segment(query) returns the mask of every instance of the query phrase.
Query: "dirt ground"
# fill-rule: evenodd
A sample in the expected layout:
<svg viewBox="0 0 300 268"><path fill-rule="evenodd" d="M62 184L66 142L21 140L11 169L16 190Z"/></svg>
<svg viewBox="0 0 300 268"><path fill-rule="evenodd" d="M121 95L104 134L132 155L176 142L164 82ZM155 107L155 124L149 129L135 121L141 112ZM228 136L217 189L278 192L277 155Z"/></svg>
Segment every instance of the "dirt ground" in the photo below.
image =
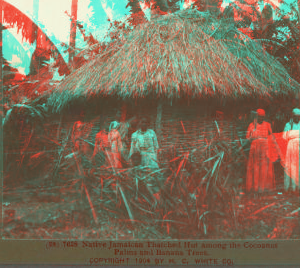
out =
<svg viewBox="0 0 300 268"><path fill-rule="evenodd" d="M132 222L128 219L127 210L121 207L118 214L108 208L109 199L99 193L100 184L87 187L89 198L84 190L80 191L80 186L73 182L63 186L52 186L45 182L36 187L29 185L7 190L3 197L4 233L5 239L115 239L123 240L140 239L250 239L299 239L299 199L294 196L275 193L261 196L249 196L242 193L238 194L233 203L233 211L234 217L226 217L221 215L227 211L220 211L219 215L211 213L206 215L206 224L207 228L204 233L188 222L184 225L180 224L160 225L154 218L148 222L141 217ZM197 202L191 198L191 202ZM112 199L117 198L111 195Z"/></svg>

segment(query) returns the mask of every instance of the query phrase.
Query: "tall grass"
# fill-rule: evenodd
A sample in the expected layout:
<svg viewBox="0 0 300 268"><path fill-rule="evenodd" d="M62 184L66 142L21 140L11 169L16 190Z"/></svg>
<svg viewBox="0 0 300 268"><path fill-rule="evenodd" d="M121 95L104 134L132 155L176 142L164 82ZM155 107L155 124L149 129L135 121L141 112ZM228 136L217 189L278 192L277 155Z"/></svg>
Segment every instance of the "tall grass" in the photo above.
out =
<svg viewBox="0 0 300 268"><path fill-rule="evenodd" d="M53 161L53 180L55 185L69 185L78 192L78 202L85 202L87 206L79 206L90 211L91 221L97 224L97 207L106 210L112 217L123 219L125 223L134 226L140 224L154 224L172 236L179 237L193 236L195 232L199 236L211 235L214 231L214 226L217 218L225 218L238 229L237 218L233 203L238 190L243 183L247 150L241 146L240 139L230 142L216 131L216 135L210 141L204 140L202 144L196 148L190 143L175 145L164 149L164 161L160 163L160 169L154 171L142 166L132 167L116 170L111 167L110 160L104 152L99 154L95 164L90 163L87 157L73 151L73 145L68 132L64 134L66 136L60 138L62 144L58 148L58 153Z"/></svg>

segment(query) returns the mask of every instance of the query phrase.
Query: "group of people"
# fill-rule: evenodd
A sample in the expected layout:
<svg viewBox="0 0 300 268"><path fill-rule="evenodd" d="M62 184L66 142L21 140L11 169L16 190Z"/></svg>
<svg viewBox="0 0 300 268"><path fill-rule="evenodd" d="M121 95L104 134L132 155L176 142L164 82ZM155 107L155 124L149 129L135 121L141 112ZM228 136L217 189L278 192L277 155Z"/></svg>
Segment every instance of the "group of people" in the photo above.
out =
<svg viewBox="0 0 300 268"><path fill-rule="evenodd" d="M300 109L295 108L293 112L290 122L286 123L283 133L279 134L273 134L271 124L265 120L266 114L263 109L258 109L254 120L249 126L247 132L246 137L251 143L247 167L246 188L247 192L262 192L276 189L275 185L274 162L280 161L284 169L284 191L295 192L299 189L299 154L300 138L299 134L300 128ZM119 169L123 168L125 163L130 163L134 166L141 165L153 169L158 169L159 167L157 158L159 146L156 134L153 130L149 128L150 122L149 118L142 118L140 121L136 131L131 135L131 139L128 139L128 132L130 121L124 122L120 122L114 121L110 123L109 130L103 129L95 136L95 143L92 161L98 153L102 152L108 163L115 169ZM76 126L79 130L78 134L73 134L73 139L75 148L83 147L83 150L88 144L83 145L76 137L78 136L83 137L82 128L82 123L76 121ZM282 150L278 145L278 136L287 142L286 150ZM275 149L275 156L270 149L272 145ZM87 154L86 150L82 153ZM127 140L131 140L130 144Z"/></svg>
<svg viewBox="0 0 300 268"><path fill-rule="evenodd" d="M128 136L128 132L130 121L122 122L114 121L110 123L108 132L105 128L98 132L95 138L95 144L93 153L91 159L93 161L98 153L104 154L108 164L115 169L120 169L124 167L124 164L130 162L133 166L141 165L153 169L158 169L159 167L157 158L157 154L159 146L155 132L149 128L150 122L149 118L144 117L140 120L137 131L132 134L130 147L129 149L127 144ZM75 137L85 135L81 133L79 127L82 127L81 123L76 122L78 130L73 133L75 148L79 149L79 143L84 147L89 144L84 145L80 142L84 139L77 139Z"/></svg>
<svg viewBox="0 0 300 268"><path fill-rule="evenodd" d="M249 125L246 137L251 143L247 169L246 188L247 191L261 192L275 189L275 182L273 162L276 160L280 160L284 168L284 190L287 192L292 192L296 193L299 189L299 142L300 138L299 134L300 128L300 109L295 108L292 113L292 117L290 122L286 123L283 133L281 133L282 137L287 143L286 153L283 154L272 131L271 124L265 121L266 112L262 109L258 109L256 112L256 116L253 122ZM270 148L272 142L275 145L277 157L271 156L271 152Z"/></svg>

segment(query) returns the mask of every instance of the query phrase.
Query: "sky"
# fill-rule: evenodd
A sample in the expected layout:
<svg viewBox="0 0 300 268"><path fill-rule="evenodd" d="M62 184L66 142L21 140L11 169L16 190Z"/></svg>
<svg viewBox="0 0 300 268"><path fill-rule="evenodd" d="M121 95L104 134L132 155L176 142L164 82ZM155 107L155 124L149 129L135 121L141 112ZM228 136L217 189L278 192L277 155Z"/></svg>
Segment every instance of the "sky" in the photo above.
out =
<svg viewBox="0 0 300 268"><path fill-rule="evenodd" d="M70 21L65 12L71 13L71 4L72 0L39 0L38 17L34 15L34 10L33 5L36 0L5 0L9 3L13 5L34 20L44 27L46 33L51 40L57 47L67 63L68 59L67 53L64 53L64 48L59 44L62 42L69 44L70 25ZM129 14L129 10L125 8L128 0L78 0L78 20L82 22L86 31L92 33L100 41L105 35L109 26L107 19L124 21ZM5 58L10 61L13 67L17 68L22 74L28 74L31 56L35 49L35 45L30 45L22 40L22 36L14 28L3 31L3 53ZM82 35L77 32L76 46L80 48L85 46ZM139 4L144 11L147 18L150 19L150 14L149 9L144 9L143 1ZM181 9L189 5L190 0L186 0L186 3L182 2ZM233 0L224 0L223 8ZM298 0L284 0L288 3L296 3ZM278 5L279 0L271 0ZM93 8L89 5L93 3ZM298 9L297 4L294 5ZM287 8L285 11L288 12Z"/></svg>

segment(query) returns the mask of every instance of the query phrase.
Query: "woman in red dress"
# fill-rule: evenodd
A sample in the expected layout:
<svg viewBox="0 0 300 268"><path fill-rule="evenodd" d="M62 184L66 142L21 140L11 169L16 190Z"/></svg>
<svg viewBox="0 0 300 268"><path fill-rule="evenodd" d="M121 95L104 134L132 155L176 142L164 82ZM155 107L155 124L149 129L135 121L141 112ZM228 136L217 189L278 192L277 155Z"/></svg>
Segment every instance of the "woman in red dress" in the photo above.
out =
<svg viewBox="0 0 300 268"><path fill-rule="evenodd" d="M257 121L255 118L254 122L249 125L246 138L251 141L251 144L249 157L247 170L246 189L247 191L251 191L262 192L266 190L271 190L275 188L275 181L274 177L273 164L269 156L269 143L268 139L269 135L272 135L272 131L270 123L264 121L265 115L265 111L261 109L257 109Z"/></svg>
<svg viewBox="0 0 300 268"><path fill-rule="evenodd" d="M111 149L111 150L108 154L110 164L115 168L120 169L118 168L122 168L121 159L121 152L123 147L122 143L121 136L118 130L120 125L120 123L116 121L113 121L110 126L110 130L108 136L108 141L110 145Z"/></svg>

